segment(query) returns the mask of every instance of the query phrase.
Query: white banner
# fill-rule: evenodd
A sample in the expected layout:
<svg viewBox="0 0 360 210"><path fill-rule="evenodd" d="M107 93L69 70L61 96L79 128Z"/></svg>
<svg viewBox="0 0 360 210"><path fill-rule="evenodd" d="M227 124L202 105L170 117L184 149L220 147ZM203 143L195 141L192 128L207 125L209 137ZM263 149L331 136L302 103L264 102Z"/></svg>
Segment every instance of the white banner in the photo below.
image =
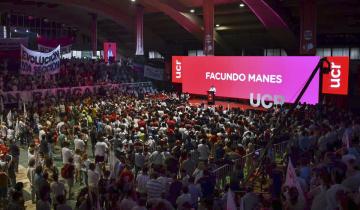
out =
<svg viewBox="0 0 360 210"><path fill-rule="evenodd" d="M47 53L53 51L54 49L53 47L49 47L41 44L38 44L38 50L41 52ZM71 49L72 45L70 44L65 46L60 46L60 50L61 54L62 55L66 54L71 53Z"/></svg>
<svg viewBox="0 0 360 210"><path fill-rule="evenodd" d="M26 74L30 75L35 74L41 73L39 74L45 73L54 74L59 73L60 69L60 45L55 49L52 51L48 53L44 53L30 50L25 47L21 44L21 62L20 73L22 74Z"/></svg>
<svg viewBox="0 0 360 210"><path fill-rule="evenodd" d="M157 80L163 80L164 76L164 69L157 68L146 65L144 67L144 77L145 77Z"/></svg>
<svg viewBox="0 0 360 210"><path fill-rule="evenodd" d="M28 102L37 101L38 103L42 103L47 100L52 99L63 99L80 98L84 96L89 96L98 93L100 89L106 90L119 91L121 92L133 90L138 90L142 88L142 91L149 92L146 90L153 86L151 82L141 82L139 83L132 83L112 84L89 86L71 87L65 88L43 89L34 90L28 91L16 91L0 92L0 97L4 104L12 104L22 102Z"/></svg>

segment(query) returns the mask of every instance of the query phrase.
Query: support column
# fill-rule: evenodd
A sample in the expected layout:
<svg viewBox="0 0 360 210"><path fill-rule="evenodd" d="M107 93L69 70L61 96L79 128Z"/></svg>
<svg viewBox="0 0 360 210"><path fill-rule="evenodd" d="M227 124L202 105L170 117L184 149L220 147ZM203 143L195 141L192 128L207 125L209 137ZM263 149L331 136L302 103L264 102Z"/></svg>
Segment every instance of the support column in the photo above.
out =
<svg viewBox="0 0 360 210"><path fill-rule="evenodd" d="M93 55L94 56L96 56L97 48L97 14L90 14L91 16L91 24L90 28L91 34L91 47Z"/></svg>
<svg viewBox="0 0 360 210"><path fill-rule="evenodd" d="M207 55L214 55L214 0L203 0L203 11L204 31L204 54Z"/></svg>
<svg viewBox="0 0 360 210"><path fill-rule="evenodd" d="M5 13L6 29L6 38L11 38L11 17L10 19L11 15L9 13Z"/></svg>
<svg viewBox="0 0 360 210"><path fill-rule="evenodd" d="M317 13L316 0L301 0L300 3L300 55L315 55L316 53L316 48L317 44L316 41L317 33L316 29L317 21Z"/></svg>
<svg viewBox="0 0 360 210"><path fill-rule="evenodd" d="M136 53L134 53L138 56L143 56L144 54L144 47L143 30L143 23L144 7L140 5L137 5L136 16Z"/></svg>

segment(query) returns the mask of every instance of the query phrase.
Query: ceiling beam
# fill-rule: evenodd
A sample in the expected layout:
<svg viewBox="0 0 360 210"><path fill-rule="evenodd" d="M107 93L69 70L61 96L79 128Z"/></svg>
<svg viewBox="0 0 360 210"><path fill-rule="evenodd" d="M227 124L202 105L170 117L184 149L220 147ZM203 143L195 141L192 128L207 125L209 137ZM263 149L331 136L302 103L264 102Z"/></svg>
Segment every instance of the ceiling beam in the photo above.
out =
<svg viewBox="0 0 360 210"><path fill-rule="evenodd" d="M157 9L173 19L176 22L180 25L186 30L195 36L198 40L203 41L204 37L204 31L203 27L199 24L200 22L196 16L185 13L180 12L169 5L158 0L139 0L140 3L145 6L149 6ZM214 34L214 38L217 43L226 51L230 53L232 52L231 48L227 45L223 39L221 39L220 35L215 32Z"/></svg>
<svg viewBox="0 0 360 210"><path fill-rule="evenodd" d="M295 36L289 28L283 19L263 0L241 0L243 1L237 0L214 0L214 4L216 5L233 4L242 2L246 4L248 8L252 11L264 26L269 32L269 33L278 44L285 47L296 48L297 46L297 41ZM203 0L183 0L181 1L189 7L201 7ZM247 12L245 11L239 10L239 13ZM221 14L221 10L219 13Z"/></svg>
<svg viewBox="0 0 360 210"><path fill-rule="evenodd" d="M112 4L107 0L98 0L94 1L86 0L62 0L57 2L58 4L75 7L83 9L90 12L96 13L111 19L118 24L126 28L130 32L135 33L135 19L125 14L127 12L120 12L123 10L123 6L116 6L116 4ZM166 43L159 37L153 33L148 28L144 27L144 34L147 34L144 37L147 46L160 52L165 52L166 48ZM51 0L42 0L42 2L51 3L55 3Z"/></svg>
<svg viewBox="0 0 360 210"><path fill-rule="evenodd" d="M90 36L91 32L89 27L87 27L89 24L88 18L80 17L75 14L71 11L67 11L67 12L62 11L61 12L59 8L49 10L49 8L43 7L39 7L35 5L22 5L18 4L15 8L21 10L23 15L36 17L37 18L47 17L51 17L51 20L56 22L59 23L63 23L67 25L67 26L74 27L76 26L79 30L80 33L83 34ZM10 11L14 9L14 5L11 3L1 3L1 7L0 11L2 12L6 12ZM100 34L99 34L98 38L100 42L106 39ZM74 22L74 19L76 19L76 22Z"/></svg>
<svg viewBox="0 0 360 210"><path fill-rule="evenodd" d="M242 0L242 2L246 4L253 13L254 13L269 32L269 33L274 39L280 45L285 48L291 48L293 49L297 47L297 43L295 35L293 33L285 22L265 1L261 0Z"/></svg>

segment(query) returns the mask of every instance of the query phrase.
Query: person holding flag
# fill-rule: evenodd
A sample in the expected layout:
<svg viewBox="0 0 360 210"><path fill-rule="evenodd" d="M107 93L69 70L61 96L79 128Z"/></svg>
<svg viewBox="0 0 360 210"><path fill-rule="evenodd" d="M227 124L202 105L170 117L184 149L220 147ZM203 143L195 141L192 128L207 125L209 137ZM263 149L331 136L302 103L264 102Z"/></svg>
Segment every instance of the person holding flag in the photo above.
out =
<svg viewBox="0 0 360 210"><path fill-rule="evenodd" d="M283 187L283 195L285 199L283 205L284 203L284 209L287 210L304 210L306 206L304 193L298 181L296 173L291 161L290 157L289 160L286 174L286 178L285 183Z"/></svg>

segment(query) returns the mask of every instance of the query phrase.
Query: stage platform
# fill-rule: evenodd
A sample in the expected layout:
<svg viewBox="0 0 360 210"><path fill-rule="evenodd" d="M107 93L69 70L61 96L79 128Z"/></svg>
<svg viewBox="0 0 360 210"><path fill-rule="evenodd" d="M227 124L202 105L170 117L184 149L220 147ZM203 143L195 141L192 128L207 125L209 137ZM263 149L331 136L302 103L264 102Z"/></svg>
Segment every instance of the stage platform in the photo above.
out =
<svg viewBox="0 0 360 210"><path fill-rule="evenodd" d="M249 110L247 109L258 110L265 110L262 108L257 108L253 107L248 104L243 103L239 102L229 102L222 100L216 100L215 102L215 106L217 107L222 106L225 108L239 108L243 110ZM203 102L207 107L207 100L203 99L200 99L196 98L194 99L189 99L189 103L192 105L196 106L200 106ZM210 106L212 106L211 104Z"/></svg>

